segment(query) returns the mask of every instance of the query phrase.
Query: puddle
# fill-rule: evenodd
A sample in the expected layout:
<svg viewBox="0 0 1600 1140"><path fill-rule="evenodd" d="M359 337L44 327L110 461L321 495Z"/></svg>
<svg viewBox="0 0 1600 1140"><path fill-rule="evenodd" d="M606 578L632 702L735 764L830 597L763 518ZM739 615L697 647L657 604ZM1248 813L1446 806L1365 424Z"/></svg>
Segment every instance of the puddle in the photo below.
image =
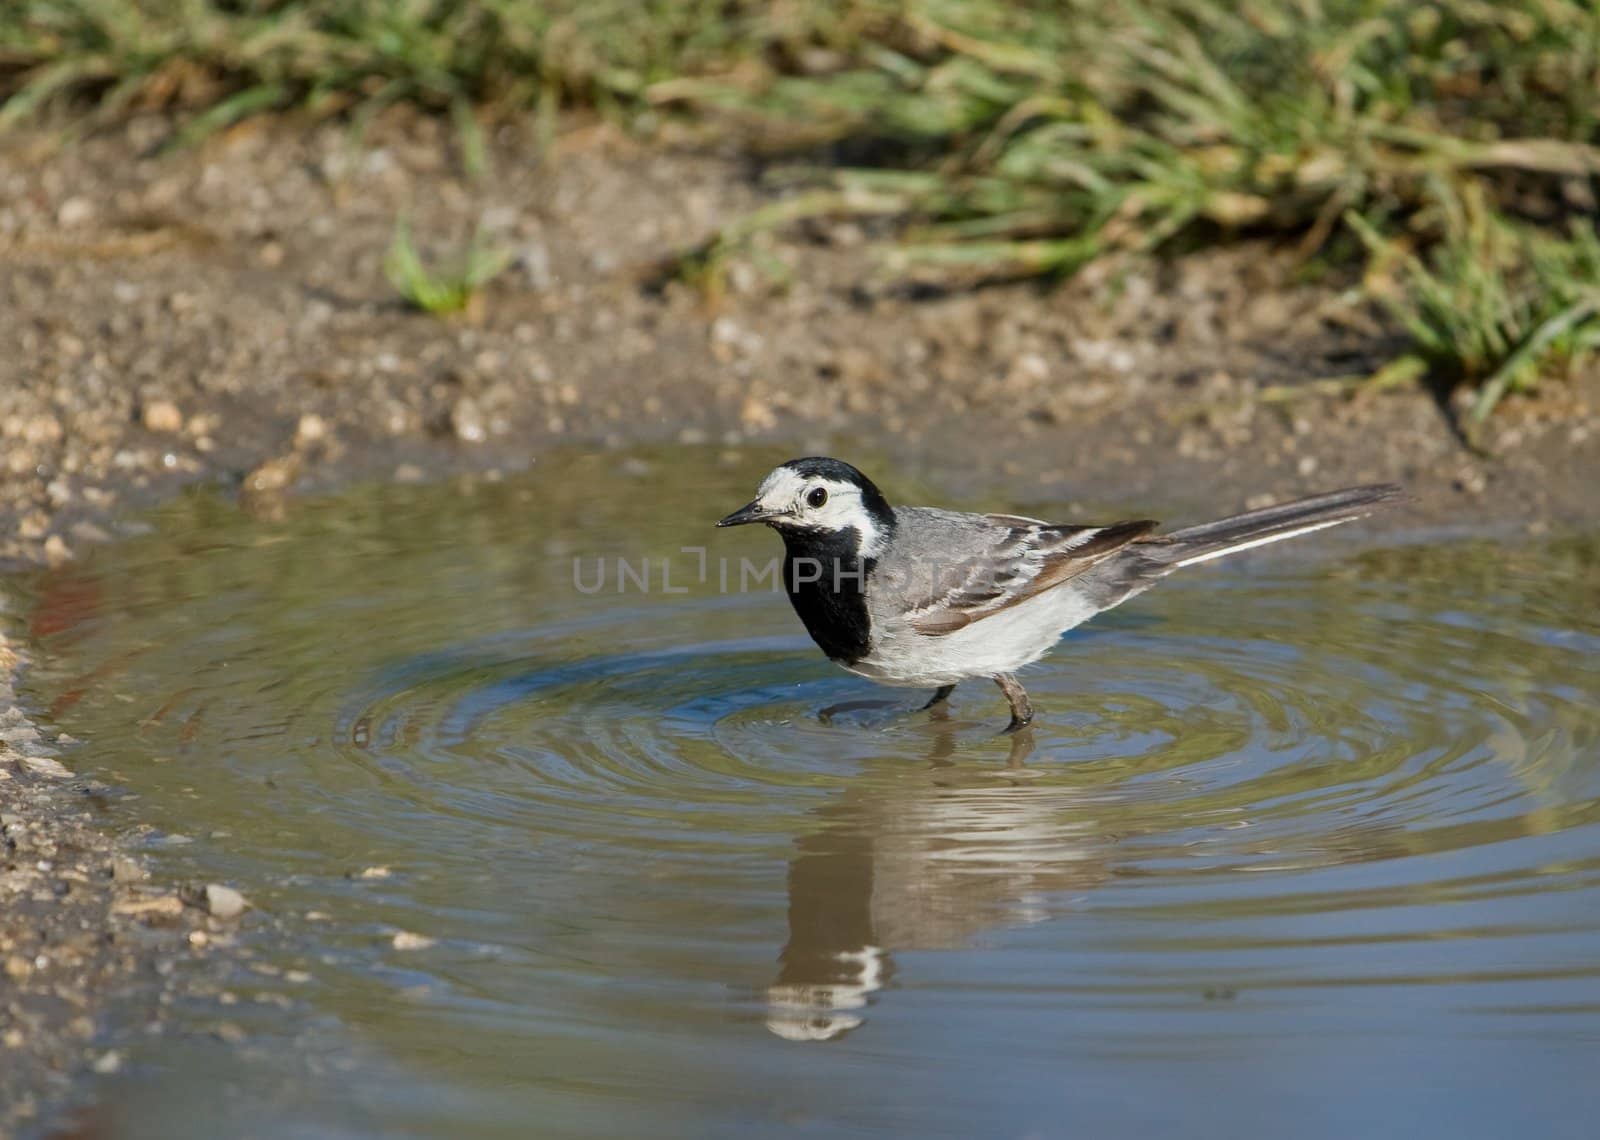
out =
<svg viewBox="0 0 1600 1140"><path fill-rule="evenodd" d="M998 737L1005 703L987 682L960 687L945 720L912 711L928 693L879 689L823 662L769 580L738 590L741 557L758 570L779 552L774 536L712 531L778 457L681 452L560 459L507 483L356 490L256 524L222 501L194 495L157 513L152 532L29 585L41 662L26 680L58 728L93 742L78 761L127 791L107 808L179 876L233 882L289 932L254 944L265 1002L242 987L249 1049L137 1044L107 1094L104 1135L657 1136L1371 1135L1398 1129L1557 1135L1600 1105L1593 1074L1600 1005L1600 540L1378 546L1343 533L1177 578L1072 636L1027 678L1040 717L1029 745Z"/></svg>

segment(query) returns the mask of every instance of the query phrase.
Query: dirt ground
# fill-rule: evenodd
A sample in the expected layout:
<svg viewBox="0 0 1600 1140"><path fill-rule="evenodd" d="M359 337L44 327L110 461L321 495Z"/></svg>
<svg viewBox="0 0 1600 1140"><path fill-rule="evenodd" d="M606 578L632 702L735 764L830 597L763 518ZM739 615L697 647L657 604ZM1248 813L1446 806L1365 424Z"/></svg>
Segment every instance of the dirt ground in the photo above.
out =
<svg viewBox="0 0 1600 1140"><path fill-rule="evenodd" d="M1401 478L1419 495L1426 516L1454 525L1592 519L1600 377L1507 406L1489 433L1492 460L1463 449L1433 398L1415 390L1359 400L1313 397L1261 403L1259 389L1371 370L1394 345L1368 307L1342 298L1343 281L1296 284L1293 255L1262 244L1092 270L1059 289L1023 284L943 293L886 278L869 233L852 221L815 223L732 262L719 306L687 286L641 287L652 265L763 200L754 172L731 158L643 149L602 126L574 126L548 157L531 140L501 138L491 174L475 184L459 174L445 125L396 112L355 143L345 129L255 121L196 149L162 152L172 125L154 118L65 149L47 135L10 138L0 157L0 513L0 558L59 561L113 533L119 516L186 480L245 480L257 491L459 466L523 466L552 444L643 440L870 439L915 463L921 456L1003 477L1065 500L1173 503L1201 510L1371 478ZM518 261L487 293L475 324L406 311L382 275L382 258L402 212L425 250L459 250L476 225Z"/></svg>
<svg viewBox="0 0 1600 1140"><path fill-rule="evenodd" d="M244 509L272 512L296 495L356 478L419 479L454 470L525 467L551 446L659 441L793 441L797 451L865 442L909 465L1007 487L1010 501L1200 514L1355 482L1398 479L1419 501L1390 525L1512 533L1593 526L1600 503L1600 376L1506 404L1487 434L1488 458L1466 450L1433 397L1415 389L1353 399L1310 394L1305 382L1368 372L1393 353L1393 336L1342 280L1302 281L1291 251L1249 243L1169 261L1100 266L1057 288L1018 283L952 291L885 275L874 230L852 221L817 221L732 259L719 301L683 284L658 285L651 267L769 197L750 166L735 157L640 147L604 125L571 124L550 152L511 132L497 139L492 172L475 182L459 171L445 124L396 111L356 141L344 128L255 121L190 150L165 151L173 125L152 117L66 147L51 133L6 137L0 158L0 563L62 563L115 536L133 511L190 481L237 486ZM227 945L230 922L168 885L150 883L92 824L93 787L65 772L9 694L20 646L0 647L0 1136L61 1100L76 1073L116 1066L104 1010L130 987L156 1002L166 959ZM469 320L446 321L405 309L383 277L382 258L402 212L426 254L461 249L475 227L517 258Z"/></svg>

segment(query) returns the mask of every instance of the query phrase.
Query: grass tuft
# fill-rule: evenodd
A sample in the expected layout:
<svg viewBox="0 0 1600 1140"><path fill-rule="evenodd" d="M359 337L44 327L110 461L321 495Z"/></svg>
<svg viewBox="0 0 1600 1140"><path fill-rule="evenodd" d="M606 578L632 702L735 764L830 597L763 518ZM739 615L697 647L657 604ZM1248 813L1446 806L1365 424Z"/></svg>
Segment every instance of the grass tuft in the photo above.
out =
<svg viewBox="0 0 1600 1140"><path fill-rule="evenodd" d="M509 251L493 248L486 243L481 230L475 231L467 248L455 264L439 269L430 269L423 261L413 242L408 221L403 218L398 221L384 263L384 272L390 284L407 303L416 309L438 316L466 315L473 317L480 303L481 290L511 264L513 257Z"/></svg>
<svg viewBox="0 0 1600 1140"><path fill-rule="evenodd" d="M1448 388L1466 382L1478 392L1467 418L1469 427L1479 427L1506 394L1531 391L1541 379L1578 367L1600 349L1600 241L1591 225L1575 221L1564 236L1513 223L1491 210L1479 194L1471 194L1448 216L1445 236L1420 257L1355 214L1347 218L1371 254L1367 287L1413 340L1412 357L1428 374Z"/></svg>

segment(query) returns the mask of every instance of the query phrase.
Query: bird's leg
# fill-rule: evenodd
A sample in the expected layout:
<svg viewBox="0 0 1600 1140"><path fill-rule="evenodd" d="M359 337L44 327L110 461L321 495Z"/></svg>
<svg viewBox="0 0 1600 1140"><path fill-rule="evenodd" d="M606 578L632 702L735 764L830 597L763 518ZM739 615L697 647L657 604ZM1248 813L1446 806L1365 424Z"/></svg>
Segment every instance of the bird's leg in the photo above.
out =
<svg viewBox="0 0 1600 1140"><path fill-rule="evenodd" d="M932 709L946 702L956 687L956 684L948 684L939 687L931 698L921 707L923 711Z"/></svg>
<svg viewBox="0 0 1600 1140"><path fill-rule="evenodd" d="M1013 673L1001 673L993 678L1008 700L1011 711L1011 720L1004 732L1013 733L1027 726L1033 720L1033 711L1028 697L1024 689Z"/></svg>

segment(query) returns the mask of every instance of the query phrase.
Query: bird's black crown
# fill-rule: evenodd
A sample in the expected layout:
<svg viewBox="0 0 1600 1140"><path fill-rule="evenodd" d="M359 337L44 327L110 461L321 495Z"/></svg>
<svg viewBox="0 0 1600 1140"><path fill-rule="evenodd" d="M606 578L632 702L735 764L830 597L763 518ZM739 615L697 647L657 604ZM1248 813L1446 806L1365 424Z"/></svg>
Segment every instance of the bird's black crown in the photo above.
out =
<svg viewBox="0 0 1600 1140"><path fill-rule="evenodd" d="M846 462L829 457L812 456L799 458L786 462L782 466L805 478L819 478L851 484L860 490L863 506L878 524L890 530L894 525L894 513L889 503L877 486L857 468Z"/></svg>

